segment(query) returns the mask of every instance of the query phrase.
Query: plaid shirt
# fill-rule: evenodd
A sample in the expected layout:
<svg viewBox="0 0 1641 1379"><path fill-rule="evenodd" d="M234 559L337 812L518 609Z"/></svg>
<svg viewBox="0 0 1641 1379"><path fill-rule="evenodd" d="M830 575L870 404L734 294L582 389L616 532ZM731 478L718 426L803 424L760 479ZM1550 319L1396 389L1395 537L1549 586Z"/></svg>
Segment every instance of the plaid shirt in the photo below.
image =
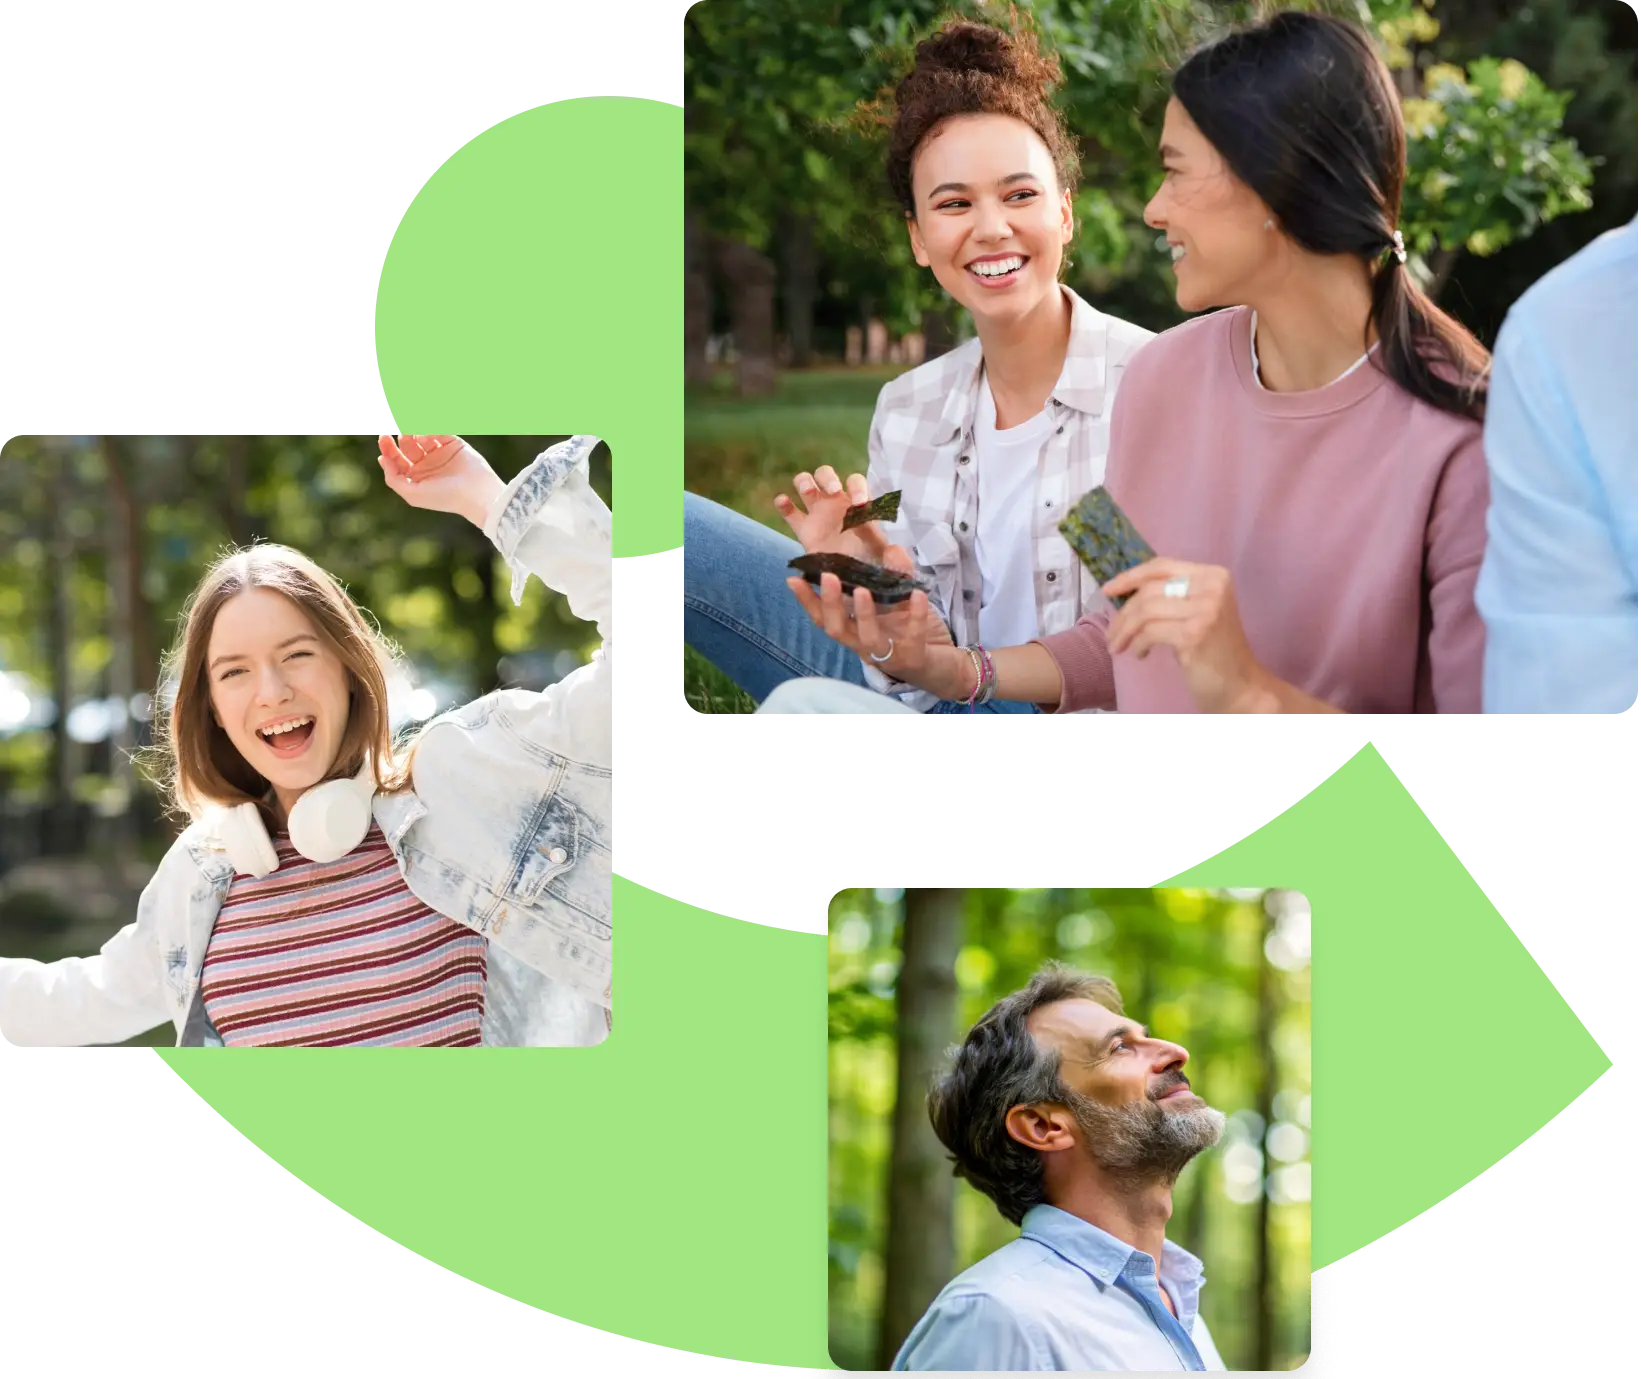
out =
<svg viewBox="0 0 1641 1379"><path fill-rule="evenodd" d="M883 525L886 537L911 553L931 587L931 602L950 627L959 646L977 641L982 583L976 548L979 515L974 431L983 367L980 340L975 339L894 379L881 390L870 430L868 483L873 496L900 489L902 496L898 520ZM1095 310L1067 288L1063 288L1073 307L1065 365L1048 402L1056 424L1039 455L1032 523L1040 636L1072 628L1082 613L1097 607L1098 586L1056 528L1071 506L1104 478L1112 405L1127 361L1153 333ZM897 682L863 658L868 684L923 712L935 702L935 696Z"/></svg>

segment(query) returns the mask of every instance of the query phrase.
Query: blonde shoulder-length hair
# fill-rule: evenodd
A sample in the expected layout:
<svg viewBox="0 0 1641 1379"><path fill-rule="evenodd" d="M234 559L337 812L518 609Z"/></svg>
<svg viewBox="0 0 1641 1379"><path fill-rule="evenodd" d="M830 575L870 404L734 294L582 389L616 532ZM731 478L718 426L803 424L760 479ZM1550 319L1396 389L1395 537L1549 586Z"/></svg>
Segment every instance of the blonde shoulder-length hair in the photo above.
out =
<svg viewBox="0 0 1641 1379"><path fill-rule="evenodd" d="M175 684L174 699L157 711L151 767L173 811L197 820L208 807L254 802L268 808L271 784L244 759L213 716L207 672L208 646L216 617L226 601L251 588L269 589L286 597L302 611L345 668L349 690L349 718L336 755L323 779L350 778L370 759L378 792L395 793L410 786L409 757L396 754L389 719L388 680L400 673L398 652L336 579L304 554L283 545L260 543L224 554L212 564L183 606L177 640L165 660L161 683Z"/></svg>

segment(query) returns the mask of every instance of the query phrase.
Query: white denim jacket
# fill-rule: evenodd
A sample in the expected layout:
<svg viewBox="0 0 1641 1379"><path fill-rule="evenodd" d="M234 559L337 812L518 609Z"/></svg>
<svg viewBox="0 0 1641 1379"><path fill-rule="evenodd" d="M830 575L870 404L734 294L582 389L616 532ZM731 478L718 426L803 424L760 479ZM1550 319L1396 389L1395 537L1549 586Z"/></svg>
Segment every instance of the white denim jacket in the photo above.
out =
<svg viewBox="0 0 1641 1379"><path fill-rule="evenodd" d="M512 595L517 603L530 573L567 596L574 615L596 624L603 642L591 662L540 693L502 689L434 719L417 738L410 791L376 797L372 810L410 890L423 904L486 937L488 969L482 1041L494 1045L586 1045L600 1041L609 1029L611 930L611 528L609 511L587 482L587 460L598 438L581 435L545 451L497 498L484 529L513 569ZM191 824L167 852L140 898L136 919L112 937L97 956L49 962L0 958L0 1034L17 1045L116 1044L170 1019L182 1045L220 1045L198 990L207 944L235 871L204 819Z"/></svg>

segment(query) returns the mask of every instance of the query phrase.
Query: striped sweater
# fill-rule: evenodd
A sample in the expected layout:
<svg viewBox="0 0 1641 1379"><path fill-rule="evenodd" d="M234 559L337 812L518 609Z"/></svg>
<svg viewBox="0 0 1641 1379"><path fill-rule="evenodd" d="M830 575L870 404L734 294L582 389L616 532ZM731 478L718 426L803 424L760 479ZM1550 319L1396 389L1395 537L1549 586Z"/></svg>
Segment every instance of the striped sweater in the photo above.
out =
<svg viewBox="0 0 1641 1379"><path fill-rule="evenodd" d="M478 1046L486 972L485 939L423 905L408 889L380 829L374 823L361 845L334 863L316 863L299 856L283 832L273 838L279 868L265 877L236 876L223 903L208 946L201 979L204 1008L227 1046Z"/></svg>

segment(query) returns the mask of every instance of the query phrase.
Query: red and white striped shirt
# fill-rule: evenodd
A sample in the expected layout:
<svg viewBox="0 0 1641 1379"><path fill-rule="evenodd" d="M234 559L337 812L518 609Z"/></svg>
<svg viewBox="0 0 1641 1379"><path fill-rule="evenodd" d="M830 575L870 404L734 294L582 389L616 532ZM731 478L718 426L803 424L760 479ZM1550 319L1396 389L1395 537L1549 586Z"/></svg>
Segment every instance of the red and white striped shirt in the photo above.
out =
<svg viewBox="0 0 1641 1379"><path fill-rule="evenodd" d="M228 890L208 946L200 982L206 1012L227 1046L477 1046L480 1042L486 971L485 939L427 907L410 892L379 828L374 823L361 845L334 863L315 863L299 855L283 832L273 838L279 868L263 878L237 876Z"/></svg>

